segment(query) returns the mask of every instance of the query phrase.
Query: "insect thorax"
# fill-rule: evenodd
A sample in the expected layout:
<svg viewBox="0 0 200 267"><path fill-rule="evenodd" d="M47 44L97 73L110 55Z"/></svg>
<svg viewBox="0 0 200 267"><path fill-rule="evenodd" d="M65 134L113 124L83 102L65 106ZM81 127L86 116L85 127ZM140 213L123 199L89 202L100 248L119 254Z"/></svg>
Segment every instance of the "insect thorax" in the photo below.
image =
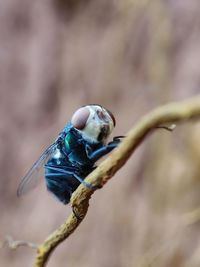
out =
<svg viewBox="0 0 200 267"><path fill-rule="evenodd" d="M69 161L70 162L77 167L86 167L93 166L94 163L88 158L86 151L86 143L88 146L88 142L84 140L80 134L76 131L72 129L66 134L66 136L65 137L63 151L67 156ZM91 144L91 149L93 149L93 148Z"/></svg>

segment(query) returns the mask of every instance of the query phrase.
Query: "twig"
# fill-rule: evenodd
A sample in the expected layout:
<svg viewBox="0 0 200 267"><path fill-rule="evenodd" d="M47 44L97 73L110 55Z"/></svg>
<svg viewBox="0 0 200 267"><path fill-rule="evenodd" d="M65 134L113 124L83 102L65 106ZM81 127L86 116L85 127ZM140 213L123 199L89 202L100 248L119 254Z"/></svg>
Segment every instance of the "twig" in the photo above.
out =
<svg viewBox="0 0 200 267"><path fill-rule="evenodd" d="M0 244L0 248L7 246L11 249L16 249L21 246L24 246L29 247L35 249L37 249L38 245L33 243L22 240L13 240L13 238L12 237L8 235L9 236L6 236L4 241Z"/></svg>
<svg viewBox="0 0 200 267"><path fill-rule="evenodd" d="M169 123L180 122L193 119L200 117L200 96L196 97L180 103L171 103L156 109L145 116L131 129L127 136L119 146L119 147L114 150L109 157L105 160L86 178L86 182L91 184L94 186L103 186L126 162L131 155L149 133L154 131L156 128ZM72 212L64 224L62 225L54 232L38 247L34 267L44 267L53 250L75 230L86 215L89 205L89 200L94 191L86 187L81 184L73 194L71 198L71 204L77 215L79 213L80 221Z"/></svg>
<svg viewBox="0 0 200 267"><path fill-rule="evenodd" d="M166 126L162 125L164 126L161 125L156 127L158 129L159 128L160 129L164 129L171 132L176 128L176 124L172 124L168 126Z"/></svg>

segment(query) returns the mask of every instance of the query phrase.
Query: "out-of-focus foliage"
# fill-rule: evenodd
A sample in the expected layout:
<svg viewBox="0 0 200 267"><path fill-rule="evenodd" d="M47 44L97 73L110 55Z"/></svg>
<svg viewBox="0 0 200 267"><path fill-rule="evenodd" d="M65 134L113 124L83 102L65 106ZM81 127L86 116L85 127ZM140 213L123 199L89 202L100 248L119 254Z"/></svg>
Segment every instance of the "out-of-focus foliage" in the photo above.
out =
<svg viewBox="0 0 200 267"><path fill-rule="evenodd" d="M191 1L181 0L154 1L142 0L107 0L81 1L54 0L50 1L0 0L0 168L1 172L0 201L1 216L0 221L0 240L7 234L11 234L15 239L23 239L39 243L66 218L70 208L63 206L48 194L41 179L41 185L30 194L18 200L16 196L16 189L21 177L45 147L49 145L77 107L89 103L99 103L113 111L117 120L115 135L125 134L140 117L154 107L170 101L182 99L199 93L200 75L200 4L198 0ZM199 139L200 123L195 123L179 126L172 134L160 129L141 145L128 163L105 188L94 195L87 217L73 236L60 246L49 262L48 266L96 266L122 267L131 266L178 267L199 266L200 259L199 228L198 220L188 220L187 213L200 207L200 143ZM27 248L22 248L15 251L0 249L0 266L12 267L30 266L34 252Z"/></svg>

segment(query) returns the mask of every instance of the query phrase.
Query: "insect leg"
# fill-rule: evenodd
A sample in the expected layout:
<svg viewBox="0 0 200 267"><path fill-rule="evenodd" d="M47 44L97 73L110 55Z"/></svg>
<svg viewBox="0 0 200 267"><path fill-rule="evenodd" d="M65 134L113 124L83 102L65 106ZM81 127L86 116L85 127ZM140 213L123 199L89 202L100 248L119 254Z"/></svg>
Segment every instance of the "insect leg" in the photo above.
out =
<svg viewBox="0 0 200 267"><path fill-rule="evenodd" d="M106 145L93 152L90 152L90 148L86 146L86 151L89 158L90 159L94 162L95 162L105 155L112 151L112 150L118 146L121 141L120 137L121 138L125 137L123 136L116 136L118 137L114 137L112 141Z"/></svg>
<svg viewBox="0 0 200 267"><path fill-rule="evenodd" d="M55 172L50 172L45 176L48 180L47 185L48 183L48 188L59 200L65 204L69 203L71 196L71 195L78 185L75 187L71 186L69 182L70 181L66 182L67 179L74 178L84 185L90 189L96 189L96 187L91 185L83 180L83 179L76 174L75 175L75 170L73 167L61 168L57 166L47 165L45 165L45 168L49 171L53 171ZM81 220L82 216L81 215L76 208L72 206L72 210L77 220Z"/></svg>
<svg viewBox="0 0 200 267"><path fill-rule="evenodd" d="M50 166L46 165L44 166L50 170L53 170L57 172L60 172L60 173L55 173L51 176L59 177L62 172L63 176L65 173L68 177L70 174L70 176L75 178L76 179L85 186L90 189L96 189L96 186L92 186L92 185L84 181L81 177L77 175L73 169L73 168L68 167L64 169L57 166L52 166L52 165Z"/></svg>

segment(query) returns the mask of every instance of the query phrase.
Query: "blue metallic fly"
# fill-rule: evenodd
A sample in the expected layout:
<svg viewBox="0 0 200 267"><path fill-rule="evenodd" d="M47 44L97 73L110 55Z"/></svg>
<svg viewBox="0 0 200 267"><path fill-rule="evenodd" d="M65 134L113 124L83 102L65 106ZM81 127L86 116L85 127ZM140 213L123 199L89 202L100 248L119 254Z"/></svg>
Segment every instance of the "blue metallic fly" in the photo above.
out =
<svg viewBox="0 0 200 267"><path fill-rule="evenodd" d="M122 136L114 137L112 142L106 143L108 138L115 126L115 119L112 113L108 110L99 105L88 105L80 108L74 113L70 122L63 129L54 143L47 148L24 177L21 182L16 195L20 196L33 186L31 185L37 178L39 169L44 165L45 173L45 178L47 189L52 193L64 204L69 203L72 194L82 182L87 187L92 188L92 186L84 181L87 175L95 169L95 162L118 146L121 140Z"/></svg>

